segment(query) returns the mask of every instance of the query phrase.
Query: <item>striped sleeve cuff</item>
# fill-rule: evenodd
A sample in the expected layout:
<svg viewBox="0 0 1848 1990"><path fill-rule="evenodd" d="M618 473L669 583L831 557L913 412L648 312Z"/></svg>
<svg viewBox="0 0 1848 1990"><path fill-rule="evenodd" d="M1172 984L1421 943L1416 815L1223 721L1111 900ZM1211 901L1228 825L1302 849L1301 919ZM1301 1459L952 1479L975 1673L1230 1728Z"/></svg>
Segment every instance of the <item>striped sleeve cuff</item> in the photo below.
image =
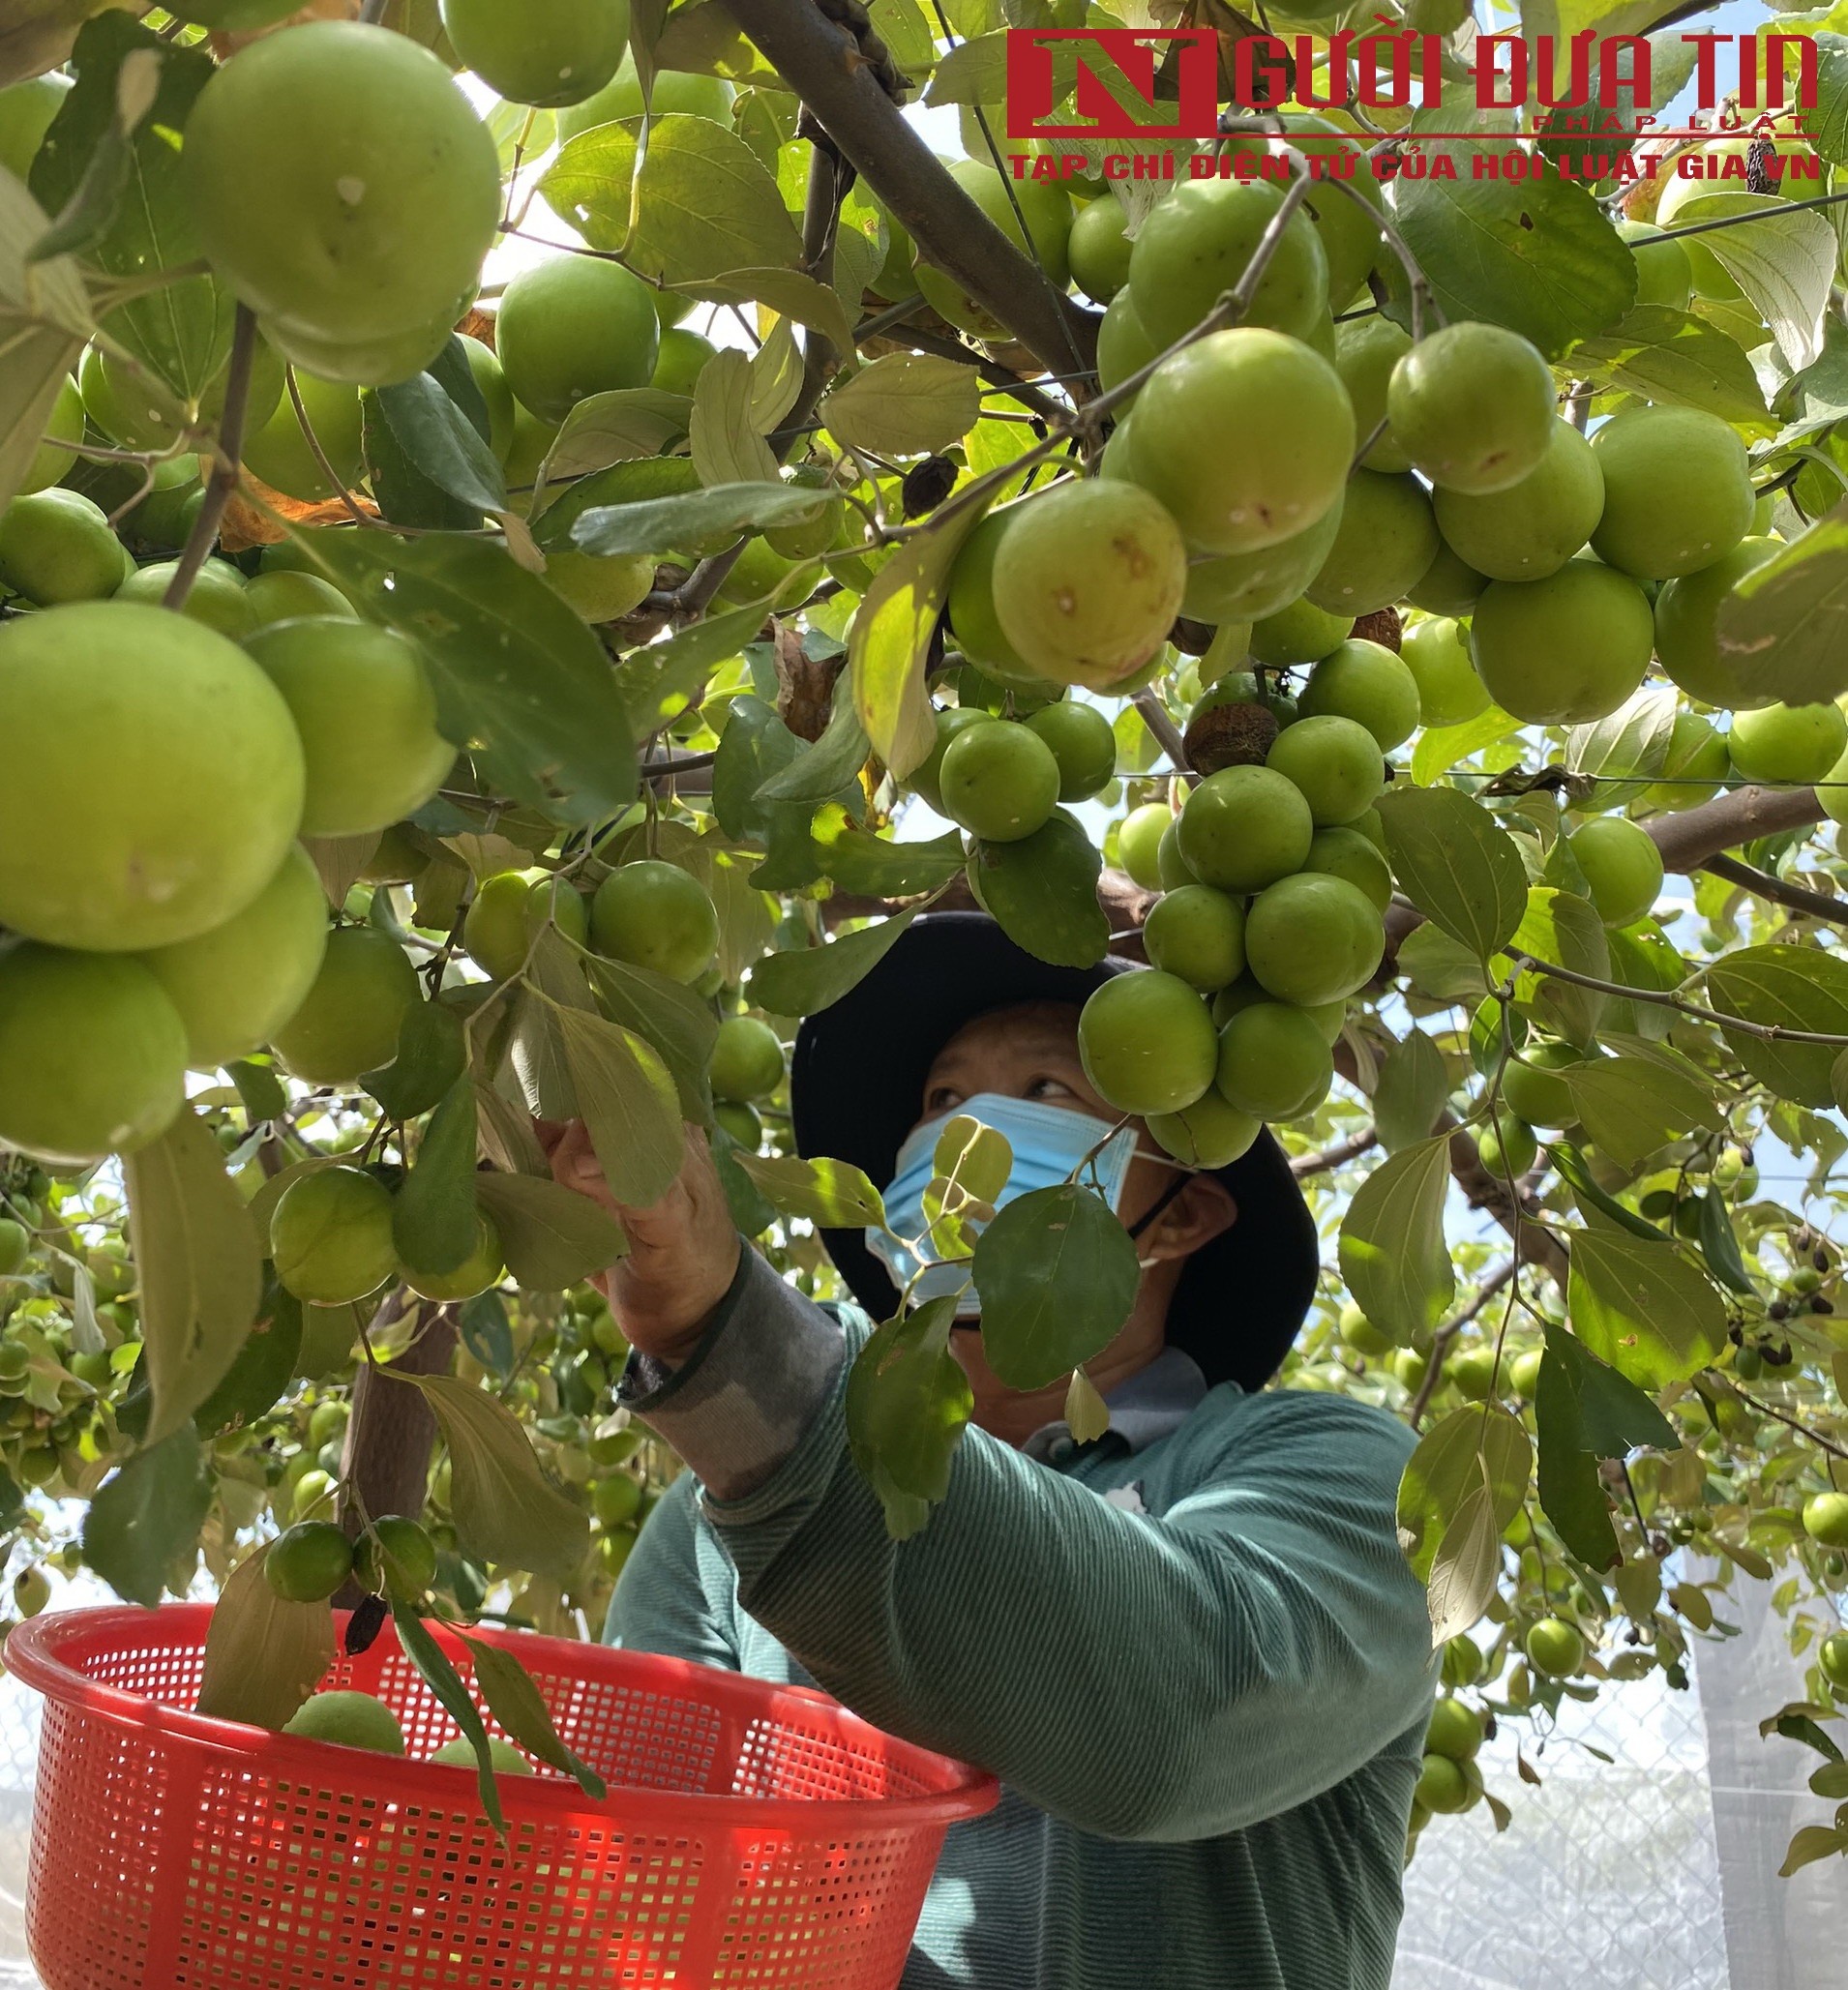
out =
<svg viewBox="0 0 1848 1990"><path fill-rule="evenodd" d="M744 1248L737 1273L691 1355L676 1369L640 1352L632 1353L618 1390L618 1401L641 1419L689 1465L712 1498L723 1500L738 1500L765 1483L796 1449L834 1391L847 1353L842 1328L829 1314L784 1282L758 1252Z"/></svg>

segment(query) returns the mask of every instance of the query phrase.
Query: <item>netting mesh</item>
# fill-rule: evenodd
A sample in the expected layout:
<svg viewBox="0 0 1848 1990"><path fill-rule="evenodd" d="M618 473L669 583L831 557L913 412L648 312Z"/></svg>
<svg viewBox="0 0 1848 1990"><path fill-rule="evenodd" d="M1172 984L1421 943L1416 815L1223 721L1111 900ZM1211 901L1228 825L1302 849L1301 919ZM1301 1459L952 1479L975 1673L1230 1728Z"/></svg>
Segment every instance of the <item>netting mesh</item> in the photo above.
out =
<svg viewBox="0 0 1848 1990"><path fill-rule="evenodd" d="M1848 1891L1834 1863L1815 1866L1787 1882L1773 1877L1791 1832L1824 1808L1803 1791L1807 1750L1757 1738L1756 1719L1786 1697L1796 1678L1777 1619L1750 1606L1754 1586L1741 1585L1727 1601L1743 1634L1721 1646L1697 1642L1696 1690L1677 1695L1653 1679L1629 1685L1569 1714L1566 1727L1539 1759L1543 1787L1519 1784L1508 1738L1484 1750L1485 1775L1514 1811L1509 1831L1497 1835L1485 1810L1434 1822L1407 1877L1407 1910L1394 1990L1816 1990L1837 1985L1848 1944ZM23 1903L40 1714L38 1699L8 1677L0 1679L0 1990L40 1990L24 1946Z"/></svg>

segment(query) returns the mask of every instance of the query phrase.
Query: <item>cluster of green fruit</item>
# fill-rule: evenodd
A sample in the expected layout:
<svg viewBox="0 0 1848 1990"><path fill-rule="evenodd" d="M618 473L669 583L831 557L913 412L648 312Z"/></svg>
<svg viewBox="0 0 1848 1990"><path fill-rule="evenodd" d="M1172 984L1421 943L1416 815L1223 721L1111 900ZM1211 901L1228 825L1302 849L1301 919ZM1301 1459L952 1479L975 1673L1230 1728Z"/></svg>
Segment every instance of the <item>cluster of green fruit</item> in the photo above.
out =
<svg viewBox="0 0 1848 1990"><path fill-rule="evenodd" d="M1331 1050L1345 1024L1348 998L1365 987L1381 964L1391 879L1373 805L1386 785L1383 741L1399 742L1389 722L1384 731L1371 688L1409 675L1389 651L1350 639L1322 665L1305 694L1314 711L1273 730L1268 746L1253 745L1249 760L1221 767L1191 790L1177 817L1158 802L1133 812L1118 832L1118 854L1132 877L1163 887L1143 927L1151 972L1110 984L1093 995L1081 1019L1081 1044L1093 1084L1118 1109L1149 1116L1150 1132L1180 1160L1215 1168L1237 1158L1255 1138L1260 1122L1298 1118L1319 1106L1335 1075Z"/></svg>
<svg viewBox="0 0 1848 1990"><path fill-rule="evenodd" d="M304 1604L323 1601L350 1581L368 1593L414 1602L426 1595L436 1576L436 1547L430 1534L415 1521L389 1514L376 1520L354 1540L331 1521L300 1521L286 1530L266 1549L262 1569L272 1590L282 1600Z"/></svg>

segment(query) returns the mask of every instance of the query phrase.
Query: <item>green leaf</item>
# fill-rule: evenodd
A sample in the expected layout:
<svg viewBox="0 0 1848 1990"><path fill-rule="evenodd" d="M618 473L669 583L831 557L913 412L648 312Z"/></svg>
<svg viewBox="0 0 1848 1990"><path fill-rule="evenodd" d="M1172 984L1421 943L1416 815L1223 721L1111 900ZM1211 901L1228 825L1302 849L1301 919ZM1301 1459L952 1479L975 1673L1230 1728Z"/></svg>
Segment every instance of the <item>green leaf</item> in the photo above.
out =
<svg viewBox="0 0 1848 1990"><path fill-rule="evenodd" d="M192 1574L192 1560L212 1499L212 1481L197 1436L188 1421L131 1457L94 1495L84 1519L82 1536L84 1561L125 1598L153 1609L170 1584L183 1591Z"/></svg>
<svg viewBox="0 0 1848 1990"><path fill-rule="evenodd" d="M1808 1777L1807 1786L1815 1796L1834 1799L1848 1798L1848 1762L1831 1762L1816 1770Z"/></svg>
<svg viewBox="0 0 1848 1990"><path fill-rule="evenodd" d="M1397 182L1394 197L1398 223L1412 255L1426 274L1445 320L1482 319L1516 330L1552 358L1623 318L1635 300L1636 271L1629 250L1588 192L1555 177L1515 181L1473 178L1473 162L1479 150L1499 154L1508 147L1491 141L1484 144L1432 142L1421 149L1454 163L1457 177ZM1396 298L1391 312L1403 323L1410 318L1402 297Z"/></svg>
<svg viewBox="0 0 1848 1990"><path fill-rule="evenodd" d="M1848 1831L1838 1827L1806 1826L1800 1828L1791 1839L1784 1860L1778 1870L1778 1876L1788 1878L1811 1863L1848 1852Z"/></svg>
<svg viewBox="0 0 1848 1990"><path fill-rule="evenodd" d="M928 757L936 742L936 728L924 678L930 643L946 600L950 573L960 547L987 511L987 502L965 497L938 512L881 566L865 593L849 634L849 664L858 714L869 740L897 779L903 780Z"/></svg>
<svg viewBox="0 0 1848 1990"><path fill-rule="evenodd" d="M131 1209L132 1255L140 1278L139 1313L152 1403L147 1441L154 1444L182 1428L228 1373L253 1327L262 1291L262 1256L245 1201L226 1174L221 1150L205 1125L186 1107L162 1138L126 1158L122 1167Z"/></svg>
<svg viewBox="0 0 1848 1990"><path fill-rule="evenodd" d="M623 460L655 458L687 433L693 406L689 397L648 388L609 391L587 397L572 405L545 460L549 482L586 476Z"/></svg>
<svg viewBox="0 0 1848 1990"><path fill-rule="evenodd" d="M746 992L751 1004L776 1016L796 1017L817 1013L844 997L883 957L917 914L914 907L820 946L776 952L763 958L751 973Z"/></svg>
<svg viewBox="0 0 1848 1990"><path fill-rule="evenodd" d="M284 1600L270 1585L262 1567L271 1544L265 1543L245 1558L224 1582L209 1622L196 1710L204 1716L279 1730L286 1725L334 1664L336 1648L332 1612L328 1602L295 1603Z"/></svg>
<svg viewBox="0 0 1848 1990"><path fill-rule="evenodd" d="M638 1035L658 1053L676 1084L683 1119L700 1123L710 1122L711 1103L707 1067L719 1026L710 1007L690 989L649 969L619 961L587 955L583 962L605 1017Z"/></svg>
<svg viewBox="0 0 1848 1990"><path fill-rule="evenodd" d="M1504 740L1519 729L1519 722L1493 704L1473 719L1451 727L1422 728L1413 749L1412 779L1416 786L1429 787L1441 776L1481 751Z"/></svg>
<svg viewBox="0 0 1848 1990"><path fill-rule="evenodd" d="M379 1104L389 1119L403 1123L431 1110L448 1093L466 1067L466 1043L463 1020L455 1009L438 1000L418 1000L407 1005L401 1021L397 1054L391 1064L362 1077L361 1084Z"/></svg>
<svg viewBox="0 0 1848 1990"><path fill-rule="evenodd" d="M844 892L884 899L902 899L936 891L963 870L967 857L961 833L953 831L926 842L902 842L855 825L841 810L823 809L811 823L811 837L820 847L822 873Z"/></svg>
<svg viewBox="0 0 1848 1990"><path fill-rule="evenodd" d="M1793 207L1779 195L1731 191L1698 194L1676 211L1676 223L1687 226L1731 217L1753 216L1750 223L1713 230L1698 238L1744 292L1793 370L1808 367L1822 352L1822 325L1835 273L1838 250L1834 230L1824 214Z"/></svg>
<svg viewBox="0 0 1848 1990"><path fill-rule="evenodd" d="M1592 1570L1604 1571L1620 1567L1622 1557L1596 1458L1580 1444L1559 1371L1550 1354L1543 1359L1535 1401L1537 1453L1536 1491L1542 1509L1569 1552Z"/></svg>
<svg viewBox="0 0 1848 1990"><path fill-rule="evenodd" d="M1595 723L1567 728L1565 762L1568 771L1600 778L1597 796L1600 807L1625 807L1645 790L1651 779L1664 772L1680 698L1674 686L1645 686L1612 713Z"/></svg>
<svg viewBox="0 0 1848 1990"><path fill-rule="evenodd" d="M689 433L692 458L704 486L715 489L776 483L777 461L752 419L753 389L751 363L742 352L730 347L714 355L701 369L696 386Z"/></svg>
<svg viewBox="0 0 1848 1990"><path fill-rule="evenodd" d="M493 1220L508 1269L522 1292L561 1292L605 1269L627 1253L627 1238L615 1219L586 1197L555 1181L534 1175L495 1173L477 1175L475 1189L481 1205Z"/></svg>
<svg viewBox="0 0 1848 1990"><path fill-rule="evenodd" d="M955 44L937 65L923 101L929 106L969 104L993 106L1002 103L1007 72L1007 32L999 29Z"/></svg>
<svg viewBox="0 0 1848 1990"><path fill-rule="evenodd" d="M588 1517L548 1480L517 1417L492 1395L454 1377L413 1375L389 1367L380 1372L422 1391L437 1420L451 1458L452 1517L464 1548L476 1559L540 1575L568 1576L577 1569L588 1548Z"/></svg>
<svg viewBox="0 0 1848 1990"><path fill-rule="evenodd" d="M499 461L457 402L427 371L400 384L373 389L373 398L397 443L416 469L433 485L476 515L501 513L507 509L507 493Z"/></svg>
<svg viewBox="0 0 1848 1990"><path fill-rule="evenodd" d="M853 707L849 681L844 671L836 680L828 722L820 738L763 782L758 791L760 801L800 801L818 805L838 799L848 814L847 801L858 802L857 778L868 757L869 744Z"/></svg>
<svg viewBox="0 0 1848 1990"><path fill-rule="evenodd" d="M1419 993L1446 1003L1477 998L1489 993L1483 965L1472 949L1432 923L1417 926L1398 946L1397 966Z"/></svg>
<svg viewBox="0 0 1848 1990"><path fill-rule="evenodd" d="M1429 1571L1426 1599L1434 1650L1477 1623L1495 1595L1500 1565L1500 1530L1496 1523L1493 1489L1478 1460L1476 1474L1442 1533Z"/></svg>
<svg viewBox="0 0 1848 1990"><path fill-rule="evenodd" d="M253 1423L276 1405L293 1378L300 1353L303 1328L302 1306L269 1275L266 1279L257 1320L223 1380L198 1406L194 1419L197 1430L207 1437Z"/></svg>
<svg viewBox="0 0 1848 1990"><path fill-rule="evenodd" d="M1450 1090L1445 1059L1433 1040L1415 1027L1384 1056L1372 1101L1374 1122L1382 1144L1389 1155L1428 1138Z"/></svg>
<svg viewBox="0 0 1848 1990"><path fill-rule="evenodd" d="M1716 1130L1722 1118L1712 1085L1689 1063L1663 1063L1637 1055L1597 1059L1565 1073L1577 1115L1599 1151L1625 1168L1633 1168L1673 1140L1683 1139L1695 1129Z"/></svg>
<svg viewBox="0 0 1848 1990"><path fill-rule="evenodd" d="M859 1168L834 1159L753 1154L740 1150L733 1156L737 1166L776 1210L786 1215L807 1219L819 1227L856 1230L883 1226L885 1219L880 1193Z"/></svg>
<svg viewBox="0 0 1848 1990"><path fill-rule="evenodd" d="M1101 1352L1119 1332L1134 1304L1141 1275L1134 1242L1100 1194L1081 1184L1070 1182L1022 1195L1001 1208L977 1240L970 1268L981 1302L981 1329L985 1358L998 1377L1011 1389L1044 1388Z"/></svg>
<svg viewBox="0 0 1848 1990"><path fill-rule="evenodd" d="M483 1809L498 1834L505 1838L506 1828L493 1771L488 1735L477 1708L448 1656L412 1606L392 1598L391 1610L401 1648L474 1749L477 1763L478 1784Z"/></svg>
<svg viewBox="0 0 1848 1990"><path fill-rule="evenodd" d="M1717 1290L1670 1242L1648 1242L1623 1230L1595 1227L1569 1233L1568 1316L1577 1338L1597 1356L1645 1388L1658 1388L1689 1377L1715 1358L1726 1337L1726 1311Z"/></svg>
<svg viewBox="0 0 1848 1990"><path fill-rule="evenodd" d="M117 123L117 86L126 59L152 56L161 64L155 100L127 148L125 188L103 230L84 250L85 260L110 277L141 279L195 261L202 251L181 180L180 147L173 141L215 68L203 49L177 49L122 13L111 12L87 24L77 38L74 60L77 74L32 163L31 192L46 212L57 215L75 194L94 151ZM229 357L234 301L212 275L197 275L165 285L111 311L104 329L184 399L195 400L220 373Z"/></svg>
<svg viewBox="0 0 1848 1990"><path fill-rule="evenodd" d="M503 1381L510 1379L516 1365L516 1352L505 1302L500 1291L490 1289L462 1304L457 1315L460 1337L464 1348L484 1368Z"/></svg>
<svg viewBox="0 0 1848 1990"><path fill-rule="evenodd" d="M928 353L893 352L874 360L830 393L821 405L821 418L831 432L849 447L884 456L911 456L939 452L969 432L980 414L981 378L974 366Z"/></svg>
<svg viewBox="0 0 1848 1990"><path fill-rule="evenodd" d="M1056 809L1051 818L1030 836L1001 845L976 841L968 863L969 882L978 903L1021 948L1038 959L1058 965L1088 967L1103 959L1109 948L1110 925L1096 895L1102 855L1073 816Z"/></svg>
<svg viewBox="0 0 1848 1990"><path fill-rule="evenodd" d="M763 889L799 889L820 875L820 853L811 842L810 825L818 802L814 799L780 800L769 794L777 777L804 764L813 751L793 734L767 700L752 696L733 698L716 756L712 779L713 809L723 830L735 842L762 846L766 860L753 875L753 883ZM829 791L846 811L862 812L864 799L852 769Z"/></svg>
<svg viewBox="0 0 1848 1990"><path fill-rule="evenodd" d="M1666 1233L1614 1198L1597 1183L1583 1153L1573 1144L1563 1140L1549 1143L1545 1149L1551 1162L1571 1190L1582 1213L1593 1207L1629 1233L1652 1242L1661 1240Z"/></svg>
<svg viewBox="0 0 1848 1990"><path fill-rule="evenodd" d="M1763 1026L1848 1036L1848 964L1833 953L1805 945L1770 944L1745 948L1714 961L1705 971L1705 995L1716 1010ZM1724 1029L1729 1049L1754 1077L1779 1097L1803 1105L1827 1109L1834 1103L1829 1076L1841 1045L1816 1045L1756 1036L1742 1030Z"/></svg>
<svg viewBox="0 0 1848 1990"><path fill-rule="evenodd" d="M657 732L683 709L686 698L702 684L715 666L737 655L762 625L766 609L760 603L694 623L667 639L633 649L617 668L614 680L635 735L640 738Z"/></svg>
<svg viewBox="0 0 1848 1990"><path fill-rule="evenodd" d="M281 1117L287 1110L287 1093L271 1066L239 1059L224 1068L236 1088L247 1114L253 1124Z"/></svg>
<svg viewBox="0 0 1848 1990"><path fill-rule="evenodd" d="M1597 1360L1565 1329L1549 1322L1535 1407L1538 1444L1537 1490L1541 1505L1570 1551L1594 1569L1615 1568L1622 1559L1596 1461L1622 1458L1636 1446L1677 1450L1678 1435L1651 1399L1619 1372Z"/></svg>
<svg viewBox="0 0 1848 1990"><path fill-rule="evenodd" d="M577 549L600 555L665 552L709 537L734 535L764 526L812 520L826 497L798 486L763 481L714 485L697 491L584 510L573 524L571 538ZM763 617L760 610L751 626L753 633Z"/></svg>
<svg viewBox="0 0 1848 1990"><path fill-rule="evenodd" d="M1403 1148L1373 1169L1359 1186L1340 1225L1338 1255L1342 1278L1362 1313L1399 1345L1410 1345L1417 1334L1437 1324L1455 1291L1455 1274L1444 1232L1444 1211L1450 1179L1448 1136L1441 1135Z"/></svg>
<svg viewBox="0 0 1848 1990"><path fill-rule="evenodd" d="M710 1150L735 1229L746 1237L759 1237L776 1222L778 1213L739 1166L739 1157L748 1150L721 1126L715 1125L708 1136Z"/></svg>
<svg viewBox="0 0 1848 1990"><path fill-rule="evenodd" d="M738 268L714 277L676 283L673 288L703 301L727 304L760 303L787 318L820 332L839 354L853 349L852 321L839 290L798 270L778 265ZM859 287L849 286L857 296Z"/></svg>
<svg viewBox="0 0 1848 1990"><path fill-rule="evenodd" d="M1755 1296L1755 1290L1744 1265L1725 1197L1716 1190L1709 1189L1698 1198L1700 1214L1699 1243L1708 1270L1720 1284L1745 1296Z"/></svg>
<svg viewBox="0 0 1848 1990"><path fill-rule="evenodd" d="M477 1242L474 1175L477 1154L477 1116L474 1087L465 1074L456 1080L426 1125L407 1176L393 1201L393 1237L401 1261L420 1272L443 1273L458 1268L472 1254Z"/></svg>
<svg viewBox="0 0 1848 1990"><path fill-rule="evenodd" d="M684 1155L684 1133L677 1089L662 1058L642 1037L593 1013L561 1007L555 1013L580 1116L583 1120L611 1194L619 1203L643 1207L657 1201L678 1174Z"/></svg>
<svg viewBox="0 0 1848 1990"><path fill-rule="evenodd" d="M1575 344L1565 363L1570 371L1607 390L1631 394L1654 402L1703 409L1748 430L1766 434L1775 428L1749 360L1735 340L1706 319L1661 305L1641 305L1610 330Z"/></svg>
<svg viewBox="0 0 1848 1990"><path fill-rule="evenodd" d="M1441 928L1483 961L1496 952L1516 933L1526 905L1527 881L1518 847L1485 809L1453 788L1394 787L1382 796L1379 806L1389 860L1397 882L1413 903Z"/></svg>
<svg viewBox="0 0 1848 1990"><path fill-rule="evenodd" d="M382 531L315 534L313 555L370 614L417 643L431 673L445 736L474 747L488 776L511 796L558 819L586 822L619 812L635 797L635 749L601 642L555 592L493 543L440 534L404 543Z"/></svg>
<svg viewBox="0 0 1848 1990"><path fill-rule="evenodd" d="M654 120L641 171L635 234L629 231L639 119L596 127L568 141L540 182L540 192L559 217L578 229L592 249L623 252L630 266L641 274L671 284L692 283L763 266L798 267L802 253L800 237L773 180L741 137L709 118L669 113Z"/></svg>
<svg viewBox="0 0 1848 1990"><path fill-rule="evenodd" d="M1507 952L1599 979L1610 979L1609 945L1601 920L1590 900L1543 885L1528 891L1526 911L1506 946ZM1602 993L1524 969L1516 983L1517 1001L1542 1024L1583 1048L1595 1042L1607 998Z"/></svg>
<svg viewBox="0 0 1848 1990"><path fill-rule="evenodd" d="M854 1463L880 1499L889 1534L902 1541L925 1525L931 1505L946 1497L953 1457L973 1410L973 1396L963 1367L947 1350L956 1311L956 1299L950 1295L879 1325L860 1351L849 1376L844 1404L848 1441Z"/></svg>
<svg viewBox="0 0 1848 1990"><path fill-rule="evenodd" d="M508 1736L531 1755L574 1778L594 1800L602 1801L607 1795L605 1780L562 1742L535 1680L515 1653L505 1648L458 1633L474 1661L474 1679L492 1713Z"/></svg>
<svg viewBox="0 0 1848 1990"><path fill-rule="evenodd" d="M1639 1447L1674 1452L1681 1444L1676 1429L1646 1392L1618 1370L1599 1360L1559 1322L1546 1323L1543 1375L1550 1363L1564 1398L1560 1408L1570 1414L1578 1446L1600 1458L1617 1459Z"/></svg>
<svg viewBox="0 0 1848 1990"><path fill-rule="evenodd" d="M1738 678L1742 703L1772 699L1794 704L1832 700L1848 687L1848 501L1844 501L1735 585L1718 606L1718 641L1730 672Z"/></svg>
<svg viewBox="0 0 1848 1990"><path fill-rule="evenodd" d="M1396 1514L1400 1544L1410 1565L1421 1579L1428 1579L1446 1532L1479 1487L1486 1484L1496 1535L1508 1526L1527 1493L1533 1450L1521 1423L1507 1411L1492 1405L1466 1407L1444 1417L1420 1439L1405 1468L1398 1490Z"/></svg>

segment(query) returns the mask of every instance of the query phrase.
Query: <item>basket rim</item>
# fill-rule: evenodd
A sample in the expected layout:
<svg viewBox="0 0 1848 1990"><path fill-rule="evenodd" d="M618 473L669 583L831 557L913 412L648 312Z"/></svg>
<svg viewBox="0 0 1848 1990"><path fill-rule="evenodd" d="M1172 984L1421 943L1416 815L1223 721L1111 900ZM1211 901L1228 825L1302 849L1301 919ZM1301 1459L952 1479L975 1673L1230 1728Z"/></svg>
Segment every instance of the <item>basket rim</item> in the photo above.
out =
<svg viewBox="0 0 1848 1990"><path fill-rule="evenodd" d="M953 1779L945 1789L915 1797L776 1798L611 1784L602 1804L556 1773L500 1779L499 1789L507 1821L619 1818L625 1802L643 1802L666 1827L782 1829L804 1836L946 1825L983 1815L998 1803L1000 1786L993 1774L880 1730L820 1691L768 1681L669 1655L626 1650L486 1624L469 1627L467 1636L542 1661L541 1650L567 1654L595 1648L604 1662L649 1676L658 1686L676 1677L689 1686L688 1699L732 1701L740 1708L774 1716L781 1706L798 1708L810 1722L819 1714L848 1738L865 1739L912 1762L940 1764ZM52 1611L15 1626L4 1644L6 1669L48 1701L243 1762L287 1781L333 1783L328 1755L367 1765L366 1784L386 1778L402 1787L396 1800L454 1811L461 1792L477 1787L473 1769L358 1749L191 1712L92 1678L74 1659L107 1643L118 1629L176 1647L203 1643L214 1603L169 1602L152 1611L129 1604ZM455 1634L439 1622L425 1620L450 1656L463 1655ZM388 1620L379 1638L397 1636ZM349 1613L335 1612L338 1627Z"/></svg>

